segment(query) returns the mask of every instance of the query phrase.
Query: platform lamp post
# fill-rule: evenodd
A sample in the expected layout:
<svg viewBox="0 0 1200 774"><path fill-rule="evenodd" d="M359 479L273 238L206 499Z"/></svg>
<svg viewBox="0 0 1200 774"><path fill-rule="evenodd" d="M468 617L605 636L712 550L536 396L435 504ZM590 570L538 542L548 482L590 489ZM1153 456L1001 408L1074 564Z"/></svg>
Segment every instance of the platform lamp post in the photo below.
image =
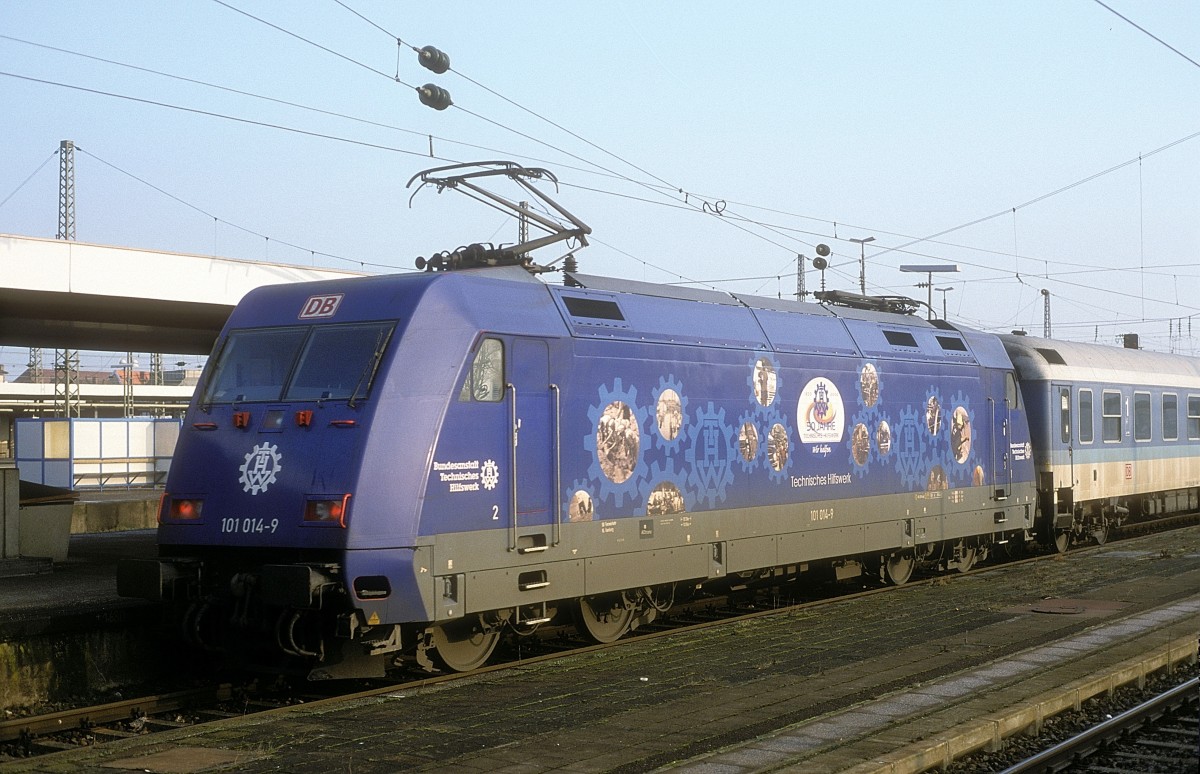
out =
<svg viewBox="0 0 1200 774"><path fill-rule="evenodd" d="M863 238L850 238L848 241L860 244L860 293L866 296L865 281L865 244L876 240L873 236Z"/></svg>
<svg viewBox="0 0 1200 774"><path fill-rule="evenodd" d="M901 265L899 268L901 272L924 273L928 276L925 282L916 284L920 288L928 289L927 297L928 319L933 320L932 294L933 290L932 279L932 273L956 273L960 271L956 264L921 264L919 265Z"/></svg>
<svg viewBox="0 0 1200 774"><path fill-rule="evenodd" d="M947 320L947 311L946 294L954 289L953 285L949 287L939 288L935 288L933 289L943 294L942 300L943 302L943 320Z"/></svg>

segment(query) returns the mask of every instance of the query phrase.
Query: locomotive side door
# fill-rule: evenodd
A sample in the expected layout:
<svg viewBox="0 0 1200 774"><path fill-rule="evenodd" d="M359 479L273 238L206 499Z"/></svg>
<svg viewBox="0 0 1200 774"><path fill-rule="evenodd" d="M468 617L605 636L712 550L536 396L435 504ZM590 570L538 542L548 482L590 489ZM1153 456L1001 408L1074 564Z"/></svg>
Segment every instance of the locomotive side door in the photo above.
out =
<svg viewBox="0 0 1200 774"><path fill-rule="evenodd" d="M1054 485L1056 522L1062 514L1070 515L1073 511L1073 487L1075 482L1074 465L1074 449L1076 441L1073 391L1070 385L1052 382L1051 391L1052 408L1051 416L1057 417L1057 427L1050 439L1049 450L1050 469Z"/></svg>
<svg viewBox="0 0 1200 774"><path fill-rule="evenodd" d="M1003 403L999 404L993 396L988 398L992 414L992 477L993 499L997 501L1007 500L1011 492L1012 480L1012 453L1011 434L1014 409L1018 409L1020 398L1015 378L1011 372L1003 372L1001 376L1003 380Z"/></svg>
<svg viewBox="0 0 1200 774"><path fill-rule="evenodd" d="M549 380L549 354L547 342L536 339L515 338L512 343L512 364L508 394L511 427L512 491L509 536L509 549L523 553L542 551L557 542L557 521L558 499L553 491L555 447L558 432L557 389Z"/></svg>

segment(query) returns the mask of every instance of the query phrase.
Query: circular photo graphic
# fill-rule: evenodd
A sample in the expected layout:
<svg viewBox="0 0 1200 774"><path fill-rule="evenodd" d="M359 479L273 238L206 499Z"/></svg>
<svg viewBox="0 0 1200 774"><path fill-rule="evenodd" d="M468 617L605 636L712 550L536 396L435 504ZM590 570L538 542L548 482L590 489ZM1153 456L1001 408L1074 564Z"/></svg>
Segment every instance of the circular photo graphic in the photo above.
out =
<svg viewBox="0 0 1200 774"><path fill-rule="evenodd" d="M782 424L776 422L769 431L767 456L773 469L778 472L783 470L788 463L789 445L786 430Z"/></svg>
<svg viewBox="0 0 1200 774"><path fill-rule="evenodd" d="M658 431L661 437L666 441L672 441L677 438L681 429L683 419L681 399L677 392L668 388L661 393L658 400L656 415Z"/></svg>
<svg viewBox="0 0 1200 774"><path fill-rule="evenodd" d="M927 489L929 491L938 491L948 489L948 480L945 472L941 465L935 465L931 470L929 474Z"/></svg>
<svg viewBox="0 0 1200 774"><path fill-rule="evenodd" d="M930 396L927 403L926 421L929 432L933 435L939 434L942 425L941 406L936 396Z"/></svg>
<svg viewBox="0 0 1200 774"><path fill-rule="evenodd" d="M829 378L821 376L810 380L801 391L797 404L798 430L801 442L807 444L830 443L840 443L843 439L846 415L840 392L835 384Z"/></svg>
<svg viewBox="0 0 1200 774"><path fill-rule="evenodd" d="M957 406L952 413L951 432L951 449L956 461L961 464L965 462L970 455L971 445L971 425L968 412L963 406Z"/></svg>
<svg viewBox="0 0 1200 774"><path fill-rule="evenodd" d="M617 484L623 483L632 475L637 463L640 445L640 430L637 419L630 407L622 401L612 401L604 410L598 422L596 434L596 445L599 464L604 475Z"/></svg>
<svg viewBox="0 0 1200 774"><path fill-rule="evenodd" d="M660 516L681 513L685 511L685 505L683 495L674 483L667 481L658 484L651 492L647 501L647 516Z"/></svg>
<svg viewBox="0 0 1200 774"><path fill-rule="evenodd" d="M877 429L876 436L876 442L881 456L887 456L890 452L892 440L892 433L889 425L887 421L881 421Z"/></svg>
<svg viewBox="0 0 1200 774"><path fill-rule="evenodd" d="M869 456L870 446L870 434L865 424L859 423L853 428L852 435L852 452L855 463L860 467L866 464Z"/></svg>
<svg viewBox="0 0 1200 774"><path fill-rule="evenodd" d="M749 422L745 422L741 427L738 439L738 448L743 458L748 462L753 461L757 454L759 446L759 435L754 425Z"/></svg>
<svg viewBox="0 0 1200 774"><path fill-rule="evenodd" d="M983 486L985 483L985 474L982 466L976 466L973 475L973 486Z"/></svg>
<svg viewBox="0 0 1200 774"><path fill-rule="evenodd" d="M754 365L754 391L757 402L764 407L770 406L776 398L777 377L774 366L765 358L760 358Z"/></svg>
<svg viewBox="0 0 1200 774"><path fill-rule="evenodd" d="M569 503L568 510L569 521L574 522L585 522L593 520L594 516L593 505L592 499L590 493L584 490L578 490L573 494Z"/></svg>
<svg viewBox="0 0 1200 774"><path fill-rule="evenodd" d="M860 374L860 387L862 399L865 406L869 408L873 407L877 404L879 397L879 384L878 375L875 365L868 363L864 365Z"/></svg>

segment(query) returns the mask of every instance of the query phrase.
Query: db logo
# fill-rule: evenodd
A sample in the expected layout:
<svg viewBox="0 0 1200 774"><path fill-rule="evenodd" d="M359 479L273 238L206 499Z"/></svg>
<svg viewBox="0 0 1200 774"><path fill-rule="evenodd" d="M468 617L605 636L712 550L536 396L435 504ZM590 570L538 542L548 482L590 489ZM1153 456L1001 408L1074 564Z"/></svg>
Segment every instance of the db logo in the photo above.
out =
<svg viewBox="0 0 1200 774"><path fill-rule="evenodd" d="M330 295L313 296L306 300L298 319L329 318L334 316L345 294L334 294Z"/></svg>

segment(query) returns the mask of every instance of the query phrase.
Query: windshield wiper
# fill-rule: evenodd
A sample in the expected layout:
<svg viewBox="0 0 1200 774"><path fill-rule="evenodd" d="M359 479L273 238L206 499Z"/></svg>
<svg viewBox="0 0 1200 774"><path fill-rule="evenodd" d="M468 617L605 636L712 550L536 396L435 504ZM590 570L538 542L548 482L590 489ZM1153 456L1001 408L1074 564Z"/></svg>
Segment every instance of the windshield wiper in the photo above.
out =
<svg viewBox="0 0 1200 774"><path fill-rule="evenodd" d="M377 335L376 347L372 356L362 372L348 401L348 406L356 409L356 402L359 391L364 381L373 375L378 366L390 337L391 330L380 330Z"/></svg>

